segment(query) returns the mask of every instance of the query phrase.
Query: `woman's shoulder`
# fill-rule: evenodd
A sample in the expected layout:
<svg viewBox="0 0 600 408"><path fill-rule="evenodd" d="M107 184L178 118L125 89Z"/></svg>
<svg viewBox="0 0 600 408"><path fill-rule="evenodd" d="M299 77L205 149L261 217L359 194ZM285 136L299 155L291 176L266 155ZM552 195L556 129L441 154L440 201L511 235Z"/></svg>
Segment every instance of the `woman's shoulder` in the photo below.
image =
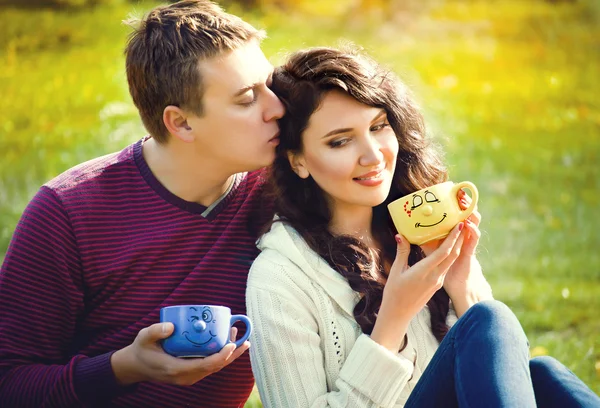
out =
<svg viewBox="0 0 600 408"><path fill-rule="evenodd" d="M264 289L273 288L276 290L284 286L298 285L307 279L301 268L295 263L285 254L274 248L266 248L261 251L252 264L249 270L247 288L260 288Z"/></svg>
<svg viewBox="0 0 600 408"><path fill-rule="evenodd" d="M275 249L267 248L262 250L253 262L250 268L250 275L259 274L263 276L266 276L270 274L277 273L276 271L282 269L286 270L291 269L296 269L298 268L286 255Z"/></svg>
<svg viewBox="0 0 600 408"><path fill-rule="evenodd" d="M257 242L257 246L261 252L254 262L259 265L272 264L288 267L295 266L301 269L305 267L307 262L312 263L315 259L320 257L310 249L298 231L291 225L284 220L280 219L276 216L269 230L262 235Z"/></svg>

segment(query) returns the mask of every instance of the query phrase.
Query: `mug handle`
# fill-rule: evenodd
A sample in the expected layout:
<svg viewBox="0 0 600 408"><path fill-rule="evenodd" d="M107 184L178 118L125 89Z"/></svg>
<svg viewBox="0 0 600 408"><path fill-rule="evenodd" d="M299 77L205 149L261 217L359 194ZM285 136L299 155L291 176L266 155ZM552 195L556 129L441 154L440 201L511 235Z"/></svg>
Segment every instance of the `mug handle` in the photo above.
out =
<svg viewBox="0 0 600 408"><path fill-rule="evenodd" d="M460 210L465 219L473 212L478 202L478 191L475 185L468 181L464 181L454 185L452 191L453 197L457 197L458 191L463 188L467 188L471 191L472 201L470 205L466 210Z"/></svg>
<svg viewBox="0 0 600 408"><path fill-rule="evenodd" d="M244 323L246 327L246 331L243 337L235 342L236 347L240 347L248 338L250 335L252 331L252 326L251 322L247 316L243 315L232 315L231 318L230 323L230 327L231 327L235 324L233 323L240 321Z"/></svg>

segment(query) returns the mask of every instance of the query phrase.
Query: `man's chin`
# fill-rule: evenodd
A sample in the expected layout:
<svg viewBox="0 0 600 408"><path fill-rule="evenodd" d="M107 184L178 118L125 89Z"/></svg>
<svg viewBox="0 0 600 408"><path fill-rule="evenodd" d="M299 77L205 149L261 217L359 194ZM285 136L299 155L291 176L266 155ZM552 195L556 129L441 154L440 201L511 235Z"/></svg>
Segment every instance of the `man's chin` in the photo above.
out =
<svg viewBox="0 0 600 408"><path fill-rule="evenodd" d="M264 162L260 163L249 164L240 169L237 173L248 172L256 171L267 167L271 165L273 161L273 160L266 161L266 159Z"/></svg>
<svg viewBox="0 0 600 408"><path fill-rule="evenodd" d="M270 166L274 162L275 158L275 153L274 151L269 155L265 155L263 160L261 162L257 162L253 168L252 170L256 170Z"/></svg>

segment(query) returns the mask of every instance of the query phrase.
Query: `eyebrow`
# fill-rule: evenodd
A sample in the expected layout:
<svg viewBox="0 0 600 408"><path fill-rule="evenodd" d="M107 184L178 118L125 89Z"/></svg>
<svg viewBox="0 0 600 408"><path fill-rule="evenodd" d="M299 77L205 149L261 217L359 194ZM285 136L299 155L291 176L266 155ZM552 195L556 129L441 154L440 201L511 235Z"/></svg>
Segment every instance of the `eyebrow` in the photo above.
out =
<svg viewBox="0 0 600 408"><path fill-rule="evenodd" d="M234 95L234 97L238 97L262 84L263 82L258 82L252 83L252 84L239 89ZM273 76L273 72L271 72L268 76L266 82L265 80L264 84L265 83L270 81L271 80Z"/></svg>
<svg viewBox="0 0 600 408"><path fill-rule="evenodd" d="M334 135L348 132L352 130L352 128L338 128L340 129L335 129L329 132L322 137L324 138L329 137ZM381 118L381 117L386 115L386 111L383 109L371 120L371 124L372 123L376 121Z"/></svg>
<svg viewBox="0 0 600 408"><path fill-rule="evenodd" d="M254 83L248 86L246 86L238 90L234 95L234 97L237 97L242 95L250 90L251 90L258 86L259 85L258 81L257 83Z"/></svg>

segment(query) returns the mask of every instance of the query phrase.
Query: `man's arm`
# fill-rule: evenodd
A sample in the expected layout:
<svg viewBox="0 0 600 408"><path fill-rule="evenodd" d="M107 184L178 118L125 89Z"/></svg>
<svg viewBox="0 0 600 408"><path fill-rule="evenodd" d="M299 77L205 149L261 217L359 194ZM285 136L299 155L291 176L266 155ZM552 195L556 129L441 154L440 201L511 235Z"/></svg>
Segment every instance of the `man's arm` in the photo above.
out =
<svg viewBox="0 0 600 408"><path fill-rule="evenodd" d="M169 336L173 329L172 324L155 324L140 331L132 344L121 349L93 357L74 354L74 350L69 350L76 338L77 323L83 316L85 308L83 282L84 277L75 236L67 213L54 192L43 187L28 205L17 227L0 271L0 407L59 407L80 406L87 402L106 401L127 390L129 386L141 381L155 381L180 385L190 385L230 364L251 346L248 341L236 349L234 344L228 344L218 353L203 359L179 359L166 354L157 342Z"/></svg>
<svg viewBox="0 0 600 408"><path fill-rule="evenodd" d="M46 187L42 187L26 208L18 224L0 271L0 406L30 406L35 407L56 406L67 407L109 396L120 390L110 364L111 353L89 358L82 355L72 355L69 349L75 337L76 323L84 312L83 278L76 240L68 216L55 193Z"/></svg>

